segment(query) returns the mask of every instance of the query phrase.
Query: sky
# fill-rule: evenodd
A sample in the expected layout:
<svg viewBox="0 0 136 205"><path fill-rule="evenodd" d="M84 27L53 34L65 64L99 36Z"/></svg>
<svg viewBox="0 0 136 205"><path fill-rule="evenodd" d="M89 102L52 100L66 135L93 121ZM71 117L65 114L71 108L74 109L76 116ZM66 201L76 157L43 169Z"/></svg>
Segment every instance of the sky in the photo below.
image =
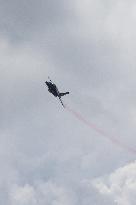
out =
<svg viewBox="0 0 136 205"><path fill-rule="evenodd" d="M0 109L0 205L7 205L107 205L136 205L136 154L131 150L135 149L136 141L135 137L136 133L136 64L135 60L136 38L136 2L132 0L83 0L60 0L56 1L42 0L0 0L0 94L1 98ZM63 108L58 100L49 93L44 83L49 77L56 83L60 91L69 91L70 95L64 96L63 101L72 111ZM93 123L98 130L92 128L85 121ZM109 138L117 139L119 143L114 143ZM78 113L81 117L77 117L74 113ZM127 147L133 148L128 151ZM105 132L108 138L104 137Z"/></svg>

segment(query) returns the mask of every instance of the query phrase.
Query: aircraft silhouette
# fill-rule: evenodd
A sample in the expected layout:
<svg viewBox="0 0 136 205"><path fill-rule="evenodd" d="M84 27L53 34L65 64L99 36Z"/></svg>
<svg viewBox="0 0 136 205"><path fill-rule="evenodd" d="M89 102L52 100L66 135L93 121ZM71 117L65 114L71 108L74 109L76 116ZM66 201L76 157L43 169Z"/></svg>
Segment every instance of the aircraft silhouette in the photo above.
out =
<svg viewBox="0 0 136 205"><path fill-rule="evenodd" d="M50 78L48 76L49 79L50 80L45 82L48 88L48 91L56 97L58 97L63 107L65 108L65 107L62 101L61 97L66 95L70 93L69 92L65 92L63 93L59 92L59 91L56 85L52 82Z"/></svg>

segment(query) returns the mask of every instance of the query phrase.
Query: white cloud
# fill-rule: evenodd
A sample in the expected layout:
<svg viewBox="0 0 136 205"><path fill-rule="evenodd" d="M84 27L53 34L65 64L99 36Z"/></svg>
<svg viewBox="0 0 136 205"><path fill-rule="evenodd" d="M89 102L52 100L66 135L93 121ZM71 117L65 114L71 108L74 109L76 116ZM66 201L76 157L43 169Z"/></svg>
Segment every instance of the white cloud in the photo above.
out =
<svg viewBox="0 0 136 205"><path fill-rule="evenodd" d="M136 203L136 162L132 162L134 163L130 163L125 166L118 169L110 175L103 178L97 179L93 181L93 184L97 189L100 193L102 195L106 197L110 197L115 203L115 204L122 205L135 205Z"/></svg>
<svg viewBox="0 0 136 205"><path fill-rule="evenodd" d="M32 186L28 185L23 186L25 187L14 186L12 191L11 192L10 196L11 204L16 205L16 204L19 205L36 205L35 192Z"/></svg>
<svg viewBox="0 0 136 205"><path fill-rule="evenodd" d="M22 186L14 185L11 190L10 193L10 200L11 204L16 205L16 204L19 205L45 205L43 204L50 205L73 205L75 204L72 198L72 195L69 194L67 189L66 191L65 188L58 185L52 182L49 182L45 183L41 182L34 185L34 186L26 184L27 185Z"/></svg>

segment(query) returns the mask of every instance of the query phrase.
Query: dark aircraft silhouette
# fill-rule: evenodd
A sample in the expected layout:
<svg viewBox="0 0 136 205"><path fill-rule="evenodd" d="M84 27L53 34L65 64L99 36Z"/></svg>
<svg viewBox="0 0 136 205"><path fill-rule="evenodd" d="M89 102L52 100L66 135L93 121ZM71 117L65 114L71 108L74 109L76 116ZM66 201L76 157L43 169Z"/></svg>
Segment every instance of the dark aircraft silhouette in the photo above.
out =
<svg viewBox="0 0 136 205"><path fill-rule="evenodd" d="M63 107L65 108L65 107L62 101L61 97L65 95L69 94L69 92L61 93L59 91L56 85L51 81L49 77L48 76L49 79L50 80L45 82L48 88L48 91L54 95L56 97L58 97Z"/></svg>

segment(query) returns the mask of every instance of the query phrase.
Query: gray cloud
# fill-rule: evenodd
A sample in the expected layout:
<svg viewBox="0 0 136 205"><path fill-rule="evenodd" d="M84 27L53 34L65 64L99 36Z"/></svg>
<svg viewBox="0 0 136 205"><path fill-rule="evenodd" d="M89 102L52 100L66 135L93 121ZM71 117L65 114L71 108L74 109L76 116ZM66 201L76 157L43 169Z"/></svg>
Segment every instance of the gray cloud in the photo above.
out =
<svg viewBox="0 0 136 205"><path fill-rule="evenodd" d="M115 169L124 170L124 165L130 160L135 160L135 156L120 148L103 138L97 133L78 121L69 113L63 110L59 102L48 93L43 83L49 74L61 90L70 90L70 95L63 100L65 102L110 135L117 136L119 140L128 145L134 147L135 143L135 104L136 98L135 93L135 26L135 1L128 1L90 1L47 1L13 1L1 1L0 16L0 53L1 57L0 68L1 73L0 80L0 91L1 97L0 114L0 203L7 205L11 204L25 205L29 204L36 205L49 204L56 205L64 204L68 205L111 204L115 204L115 200L119 199L115 189L110 197L99 193L100 189L92 183L96 178L103 179L105 175L111 176ZM132 203L129 196L135 194L135 189L131 191L127 185L123 188L128 191L128 204ZM107 182L100 181L102 185L108 188ZM114 183L114 178L111 183L111 189Z"/></svg>
<svg viewBox="0 0 136 205"><path fill-rule="evenodd" d="M1 33L9 37L11 41L16 42L23 41L27 41L31 39L34 35L38 36L44 30L48 31L48 30L56 25L58 25L63 24L67 17L67 13L69 9L69 3L65 1L45 1L42 0L38 1L31 1L33 0L25 1L19 1L15 0L11 1L5 1L1 0L0 3L1 3L0 14L1 20L0 25Z"/></svg>

